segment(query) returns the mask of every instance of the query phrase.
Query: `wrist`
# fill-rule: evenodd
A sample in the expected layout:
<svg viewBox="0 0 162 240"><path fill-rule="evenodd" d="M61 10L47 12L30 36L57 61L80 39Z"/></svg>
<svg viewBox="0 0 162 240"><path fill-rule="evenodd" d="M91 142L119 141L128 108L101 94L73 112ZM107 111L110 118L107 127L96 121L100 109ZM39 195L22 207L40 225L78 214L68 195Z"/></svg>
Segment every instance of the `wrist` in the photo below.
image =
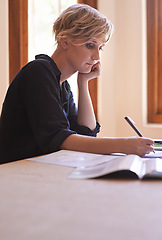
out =
<svg viewBox="0 0 162 240"><path fill-rule="evenodd" d="M80 78L78 78L77 82L79 90L81 88L87 89L88 87L88 81L84 80Z"/></svg>

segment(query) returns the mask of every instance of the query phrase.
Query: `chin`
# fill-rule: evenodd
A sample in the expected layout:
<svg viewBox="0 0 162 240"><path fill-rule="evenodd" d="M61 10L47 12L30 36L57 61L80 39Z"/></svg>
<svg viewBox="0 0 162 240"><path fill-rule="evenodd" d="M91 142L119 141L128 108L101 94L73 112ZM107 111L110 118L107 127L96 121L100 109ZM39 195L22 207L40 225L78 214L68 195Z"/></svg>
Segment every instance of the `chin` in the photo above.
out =
<svg viewBox="0 0 162 240"><path fill-rule="evenodd" d="M87 69L82 69L78 72L85 74L87 74L91 72L91 68Z"/></svg>

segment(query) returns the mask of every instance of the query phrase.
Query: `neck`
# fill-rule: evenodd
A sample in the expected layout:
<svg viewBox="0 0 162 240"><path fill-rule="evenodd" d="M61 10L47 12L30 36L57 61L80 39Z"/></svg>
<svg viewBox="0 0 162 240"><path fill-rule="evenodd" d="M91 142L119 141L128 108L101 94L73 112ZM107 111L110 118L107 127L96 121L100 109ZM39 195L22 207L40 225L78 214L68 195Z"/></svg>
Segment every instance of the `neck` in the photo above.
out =
<svg viewBox="0 0 162 240"><path fill-rule="evenodd" d="M66 55L64 49L63 49L58 46L54 53L53 52L52 58L56 64L59 69L61 73L60 79L60 83L64 82L66 80L72 75L75 73L71 68L66 58Z"/></svg>

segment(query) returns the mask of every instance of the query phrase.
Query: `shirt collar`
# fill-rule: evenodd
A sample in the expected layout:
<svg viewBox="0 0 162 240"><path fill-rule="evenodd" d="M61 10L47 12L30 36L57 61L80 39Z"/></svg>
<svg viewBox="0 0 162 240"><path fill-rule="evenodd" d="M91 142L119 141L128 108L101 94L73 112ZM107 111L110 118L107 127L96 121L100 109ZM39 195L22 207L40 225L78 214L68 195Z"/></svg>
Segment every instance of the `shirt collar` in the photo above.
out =
<svg viewBox="0 0 162 240"><path fill-rule="evenodd" d="M36 55L35 58L36 59L42 59L50 62L50 63L54 69L55 71L56 76L60 76L61 74L61 73L55 62L54 62L52 58L45 54L38 54L40 55Z"/></svg>

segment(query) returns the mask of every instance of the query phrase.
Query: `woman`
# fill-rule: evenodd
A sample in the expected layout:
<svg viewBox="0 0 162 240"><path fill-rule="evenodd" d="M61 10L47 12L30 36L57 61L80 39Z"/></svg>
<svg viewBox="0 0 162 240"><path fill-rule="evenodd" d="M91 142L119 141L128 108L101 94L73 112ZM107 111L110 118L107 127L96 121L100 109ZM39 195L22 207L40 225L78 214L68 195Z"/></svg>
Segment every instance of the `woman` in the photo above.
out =
<svg viewBox="0 0 162 240"><path fill-rule="evenodd" d="M129 154L137 154L141 156L152 151L153 140L144 138L95 138L100 129L100 125L96 121L88 88L88 81L100 75L101 66L100 63L100 52L111 37L113 26L110 21L96 10L84 4L77 4L68 8L58 17L53 26L57 47L52 56L42 55L36 56L36 59L23 67L16 76L10 85L3 105L0 122L0 162L3 163L46 154L62 149L105 154L119 152ZM78 111L76 108L71 91L67 79L76 72L78 72L78 78L77 80L79 93L78 104Z"/></svg>

